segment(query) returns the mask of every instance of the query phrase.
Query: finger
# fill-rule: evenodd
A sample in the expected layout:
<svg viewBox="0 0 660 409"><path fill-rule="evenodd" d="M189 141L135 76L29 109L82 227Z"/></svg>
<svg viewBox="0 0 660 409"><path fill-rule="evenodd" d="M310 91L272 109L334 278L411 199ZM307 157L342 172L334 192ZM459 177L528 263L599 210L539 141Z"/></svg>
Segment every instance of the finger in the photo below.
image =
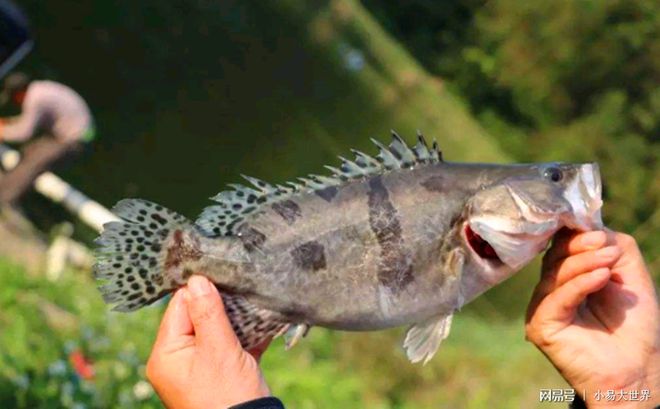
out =
<svg viewBox="0 0 660 409"><path fill-rule="evenodd" d="M180 289L175 292L170 301L161 322L154 346L154 349L162 348L169 345L179 344L182 337L190 336L193 332L193 327L188 314L184 297L185 289Z"/></svg>
<svg viewBox="0 0 660 409"><path fill-rule="evenodd" d="M259 360L270 344L272 340L272 338L270 338L265 341L251 349L247 351L249 353L254 357L257 362L259 362Z"/></svg>
<svg viewBox="0 0 660 409"><path fill-rule="evenodd" d="M620 247L623 252L622 256L617 262L613 269L613 280L629 287L638 289L646 292L650 289L652 292L654 285L653 280L643 256L634 237L630 235L609 230L608 233L608 240Z"/></svg>
<svg viewBox="0 0 660 409"><path fill-rule="evenodd" d="M546 258L551 259L559 259L565 257L568 251L567 247L569 242L574 236L578 234L576 231L566 228L562 228L555 234L552 240L552 244L546 253L544 259L544 263Z"/></svg>
<svg viewBox="0 0 660 409"><path fill-rule="evenodd" d="M609 268L622 256L622 249L617 246L608 246L595 251L589 251L568 257L561 262L557 270L556 277L554 281L554 285L552 289L559 287L581 274L583 274L605 267Z"/></svg>
<svg viewBox="0 0 660 409"><path fill-rule="evenodd" d="M608 283L611 273L609 269L605 268L600 268L589 273L580 275L569 281L552 292L545 297L536 310L535 315L541 318L545 321L553 321L567 323L572 321L578 307L588 295L600 290Z"/></svg>
<svg viewBox="0 0 660 409"><path fill-rule="evenodd" d="M608 246L595 251L587 251L562 259L557 260L553 265L545 265L542 278L535 288L530 304L530 308L535 308L538 303L553 290L581 274L587 273L603 267L610 267L622 256L622 251L620 247L616 246ZM572 240L578 242L572 245L567 242L566 244L575 249L586 249L589 244L585 244L583 240ZM588 243L595 243L606 238L603 232L596 240L591 241L587 240Z"/></svg>
<svg viewBox="0 0 660 409"><path fill-rule="evenodd" d="M229 348L240 348L240 344L232 328L224 309L223 303L219 293L213 284L207 279L201 276L194 276L189 279L187 287L187 300L188 311L195 332L196 345L203 350L223 350Z"/></svg>
<svg viewBox="0 0 660 409"><path fill-rule="evenodd" d="M581 233L576 233L569 230L567 234L564 229L559 236L557 236L551 247L546 254L543 261L543 271L547 272L560 260L570 256L586 251L598 249L604 246L608 240L608 235L602 231L593 231Z"/></svg>

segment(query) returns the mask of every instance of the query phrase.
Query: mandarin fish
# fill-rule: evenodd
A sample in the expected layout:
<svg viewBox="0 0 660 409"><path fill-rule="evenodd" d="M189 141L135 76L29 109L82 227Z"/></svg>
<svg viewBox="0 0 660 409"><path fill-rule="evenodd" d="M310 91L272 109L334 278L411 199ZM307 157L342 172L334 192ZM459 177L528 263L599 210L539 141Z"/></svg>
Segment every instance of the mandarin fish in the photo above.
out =
<svg viewBox="0 0 660 409"><path fill-rule="evenodd" d="M428 361L449 333L454 311L517 272L547 247L549 240L562 226L583 231L603 228L600 212L602 206L600 173L597 163L478 164L445 162L435 142L429 147L420 133L416 145L409 147L395 132L389 147L374 140L380 152L374 157L353 149L354 160L342 158L340 168L327 166L330 176L312 175L284 185L274 185L244 175L250 187L236 184L211 199L218 203L205 208L195 223L158 204L138 199L122 199L112 210L121 220L107 223L98 240L96 274L104 300L119 311L133 311L151 303L182 286L192 274L202 274L211 280L221 293L229 319L243 347L249 349L273 337L284 335L287 349L292 346L313 326L350 331L371 331L411 324L403 345L411 362Z"/></svg>

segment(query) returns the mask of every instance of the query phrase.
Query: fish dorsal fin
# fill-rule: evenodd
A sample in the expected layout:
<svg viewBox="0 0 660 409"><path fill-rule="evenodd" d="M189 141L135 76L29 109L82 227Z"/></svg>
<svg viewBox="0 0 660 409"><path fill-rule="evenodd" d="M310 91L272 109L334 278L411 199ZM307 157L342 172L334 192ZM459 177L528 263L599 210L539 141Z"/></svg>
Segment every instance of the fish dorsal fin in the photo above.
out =
<svg viewBox="0 0 660 409"><path fill-rule="evenodd" d="M416 363L422 361L424 365L433 357L442 342L449 335L453 314L448 315L436 316L415 325L410 328L407 333L404 342L404 346L407 356L411 362Z"/></svg>
<svg viewBox="0 0 660 409"><path fill-rule="evenodd" d="M224 191L211 198L219 204L206 207L196 222L202 232L209 236L234 236L247 216L257 211L263 205L280 201L297 194L318 191L350 181L384 173L396 169L409 169L416 166L442 162L442 155L435 140L430 149L422 135L418 130L416 146L410 148L396 132L392 131L392 142L387 146L375 140L371 139L380 151L375 157L356 150L350 150L356 157L352 160L340 156L341 163L340 167L324 166L332 172L330 176L309 175L294 182L288 182L283 185L273 185L255 178L242 175L252 186L235 184L229 185L233 190Z"/></svg>

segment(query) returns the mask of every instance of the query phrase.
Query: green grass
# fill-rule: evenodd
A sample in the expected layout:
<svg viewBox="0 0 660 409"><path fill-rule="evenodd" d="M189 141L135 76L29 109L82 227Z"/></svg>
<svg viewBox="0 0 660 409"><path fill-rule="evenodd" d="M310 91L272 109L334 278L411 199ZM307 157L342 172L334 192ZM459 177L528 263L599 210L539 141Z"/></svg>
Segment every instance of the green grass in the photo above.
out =
<svg viewBox="0 0 660 409"><path fill-rule="evenodd" d="M143 378L145 357L157 328L160 312L156 309L148 309L132 315L120 315L107 312L92 280L82 273L67 272L56 282L49 282L43 277L29 276L19 267L0 261L0 346L0 407L54 407L81 408L80 404L96 407L160 407L155 397L142 400L135 396L133 389ZM77 376L68 359L72 351L82 351L84 355L93 361L96 374L93 381L86 381Z"/></svg>
<svg viewBox="0 0 660 409"><path fill-rule="evenodd" d="M524 340L521 319L508 320L484 316L480 308L468 308L455 317L452 332L434 359L426 366L408 364L401 347L403 330L367 333L341 333L314 328L308 337L289 352L283 350L282 340L276 340L261 362L266 378L273 392L293 408L335 408L340 407L393 408L445 407L468 408L495 407L539 407L537 389L566 386L543 356ZM0 407L62 407L73 408L92 407L143 408L160 407L155 395L136 396L136 386L144 383L144 367L157 329L163 306L156 306L131 314L111 313L103 303L89 275L82 272L67 272L57 281L51 282L42 277L27 275L21 268L0 261ZM94 380L84 380L77 376L69 361L69 353L80 349L93 363L96 374Z"/></svg>

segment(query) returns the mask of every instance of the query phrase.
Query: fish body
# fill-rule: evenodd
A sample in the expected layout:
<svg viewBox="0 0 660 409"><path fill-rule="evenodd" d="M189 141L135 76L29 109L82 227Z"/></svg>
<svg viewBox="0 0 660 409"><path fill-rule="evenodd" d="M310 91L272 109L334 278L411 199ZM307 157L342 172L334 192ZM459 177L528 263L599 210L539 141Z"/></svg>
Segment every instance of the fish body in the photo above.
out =
<svg viewBox="0 0 660 409"><path fill-rule="evenodd" d="M122 200L114 210L124 221L109 223L99 240L98 278L106 283L100 288L107 302L116 304L116 309L130 311L150 303L183 284L193 272L206 275L221 289L229 317L244 346L251 347L264 339L288 331L290 346L312 326L354 331L383 329L412 323L404 345L411 361L429 360L449 331L452 314L466 303L515 273L546 247L553 234L563 226L584 230L603 227L600 218L600 178L597 164L562 164L556 163L513 165L446 163L435 145L429 149L420 134L417 145L410 149L395 133L392 143L373 158L357 151L353 162L342 158L342 165L331 177L312 176L288 187L271 185L249 177L252 187L237 186L215 197L219 204L206 209L195 224L158 205L138 200Z"/></svg>

